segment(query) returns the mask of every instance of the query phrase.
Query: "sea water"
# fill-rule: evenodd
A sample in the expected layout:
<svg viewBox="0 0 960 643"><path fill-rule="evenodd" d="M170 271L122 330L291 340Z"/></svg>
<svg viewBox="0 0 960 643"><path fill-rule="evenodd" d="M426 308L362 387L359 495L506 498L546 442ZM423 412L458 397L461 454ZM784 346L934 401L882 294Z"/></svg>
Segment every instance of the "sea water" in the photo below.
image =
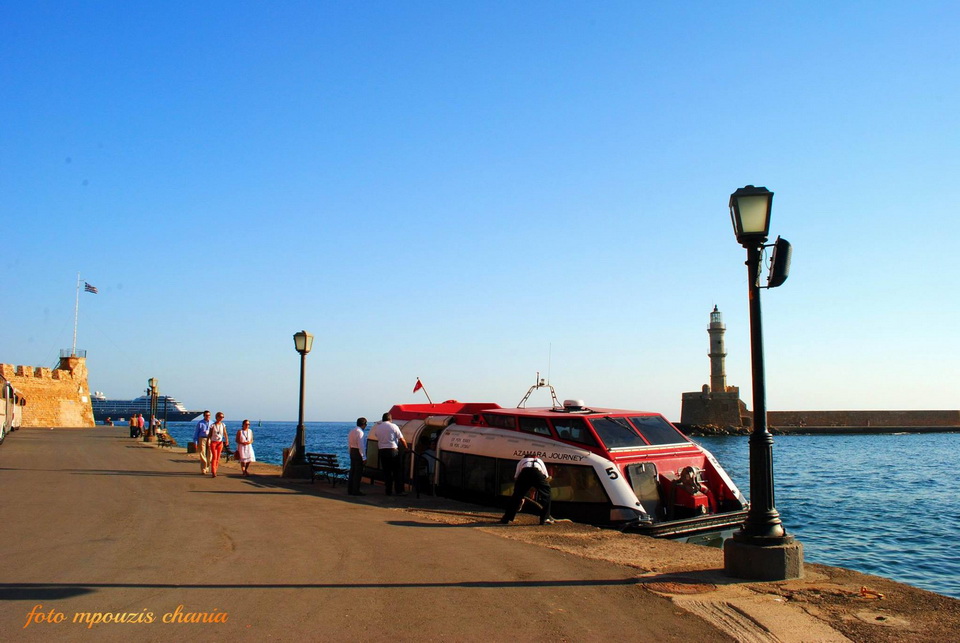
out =
<svg viewBox="0 0 960 643"><path fill-rule="evenodd" d="M882 576L960 599L960 559L953 550L953 539L960 529L960 496L954 486L960 433L902 434L874 435L795 435L774 437L773 453L776 506L786 529L803 543L805 560ZM749 439L745 436L697 438L697 442L712 452L745 494L749 496Z"/></svg>
<svg viewBox="0 0 960 643"><path fill-rule="evenodd" d="M804 560L879 575L960 599L960 558L952 552L954 535L960 532L960 498L952 476L956 466L960 434L858 435L776 436L774 446L775 503L787 530L804 544ZM696 438L700 444L713 453L743 492L749 498L749 448L747 436ZM297 423L251 420L257 460L280 465L283 450L293 443ZM305 422L306 451L334 453L347 463L346 435L355 424L351 422ZM193 438L194 423L169 423L169 431L182 447ZM240 422L227 422L232 442Z"/></svg>
<svg viewBox="0 0 960 643"><path fill-rule="evenodd" d="M281 465L283 449L291 447L296 433L297 422L279 422L251 419L251 429L254 435L254 450L257 461ZM347 443L347 434L355 426L355 422L305 422L305 430L306 452L336 453L344 464L349 462ZM193 441L196 422L169 422L168 431L176 440L179 446L185 447L187 443ZM232 450L235 445L236 432L240 429L241 421L232 422L228 420L226 423Z"/></svg>

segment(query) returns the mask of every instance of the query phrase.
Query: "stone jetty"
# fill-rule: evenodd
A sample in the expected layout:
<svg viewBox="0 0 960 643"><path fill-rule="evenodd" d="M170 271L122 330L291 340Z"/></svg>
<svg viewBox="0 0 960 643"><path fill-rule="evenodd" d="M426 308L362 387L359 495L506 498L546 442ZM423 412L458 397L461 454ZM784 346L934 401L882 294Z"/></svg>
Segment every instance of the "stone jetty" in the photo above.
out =
<svg viewBox="0 0 960 643"><path fill-rule="evenodd" d="M241 477L236 464L227 462L217 479L200 475L197 458L181 448L163 448L125 437L123 426L88 429L24 428L0 446L0 513L4 521L0 583L0 636L4 641L95 640L99 641L424 640L490 641L495 640L822 641L955 640L960 629L960 601L872 576L808 563L804 579L769 583L743 582L723 576L721 551L569 523L539 527L532 516L522 516L516 525L499 525L494 511L432 497L385 497L378 487L365 486L365 497L347 496L343 486L281 479L275 466L255 464L252 478Z"/></svg>

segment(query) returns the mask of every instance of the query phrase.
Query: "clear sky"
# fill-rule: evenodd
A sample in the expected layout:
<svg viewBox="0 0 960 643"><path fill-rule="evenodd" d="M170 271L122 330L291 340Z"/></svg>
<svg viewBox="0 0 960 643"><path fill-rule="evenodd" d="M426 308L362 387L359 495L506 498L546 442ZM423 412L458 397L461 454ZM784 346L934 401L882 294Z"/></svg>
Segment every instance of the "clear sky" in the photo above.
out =
<svg viewBox="0 0 960 643"><path fill-rule="evenodd" d="M419 376L433 398L517 404L538 371L549 375L561 398L580 398L592 405L654 410L678 421L682 391L696 391L709 380L707 324L714 304L725 314L728 381L751 406L745 253L733 236L727 203L731 191L750 183L775 191L771 236L782 235L794 245L792 271L784 287L762 292L769 409L960 409L956 246L960 238L960 120L956 2L725 3L575 2L37 2L4 3L0 9L0 210L3 226L0 362L51 367L72 343L77 272L100 292L81 295L78 348L87 350L91 387L117 399L138 395L151 377L190 408L222 409L230 419L297 419L299 359L291 335L304 328L317 336L307 360L307 420L347 420L427 398L410 392Z"/></svg>

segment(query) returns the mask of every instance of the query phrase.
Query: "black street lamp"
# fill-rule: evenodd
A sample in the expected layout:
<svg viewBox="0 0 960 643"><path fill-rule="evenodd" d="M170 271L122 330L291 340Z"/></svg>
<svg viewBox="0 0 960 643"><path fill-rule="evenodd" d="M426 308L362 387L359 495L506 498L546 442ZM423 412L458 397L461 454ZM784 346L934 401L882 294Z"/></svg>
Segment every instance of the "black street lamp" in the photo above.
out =
<svg viewBox="0 0 960 643"><path fill-rule="evenodd" d="M314 336L306 331L301 331L293 335L296 350L301 355L300 379L299 410L298 423L293 448L287 459L287 466L302 466L306 464L305 455L304 401L305 397L305 360L307 353L311 352Z"/></svg>
<svg viewBox="0 0 960 643"><path fill-rule="evenodd" d="M150 407L149 423L147 429L144 433L144 441L152 441L156 436L156 432L154 426L154 420L156 413L158 390L158 379L152 376L148 381L148 386L147 393L149 397Z"/></svg>
<svg viewBox="0 0 960 643"><path fill-rule="evenodd" d="M734 191L729 202L732 223L738 242L747 249L747 258L751 343L754 426L749 442L750 478L750 506L745 522L724 547L726 573L737 577L770 581L802 576L802 545L785 531L774 503L774 481L772 455L773 439L767 427L767 421L759 278L761 266L761 253L768 236L773 193L763 187L748 186ZM789 244L785 244L788 250L784 259L789 262Z"/></svg>

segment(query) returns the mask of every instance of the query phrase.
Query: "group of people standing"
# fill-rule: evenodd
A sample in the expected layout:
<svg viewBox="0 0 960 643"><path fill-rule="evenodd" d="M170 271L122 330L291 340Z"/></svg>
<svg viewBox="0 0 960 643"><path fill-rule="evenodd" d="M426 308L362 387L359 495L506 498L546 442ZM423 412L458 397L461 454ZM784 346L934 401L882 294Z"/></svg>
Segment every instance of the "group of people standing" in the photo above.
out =
<svg viewBox="0 0 960 643"><path fill-rule="evenodd" d="M385 485L385 495L405 496L400 448L407 449L408 445L399 428L392 420L390 412L382 414L382 420L376 424L370 432L370 436L378 442L378 456L380 467L383 472ZM350 456L350 469L348 479L348 495L366 495L359 490L366 457L366 447L367 435L363 433L367 425L367 419L361 416L348 436L348 445Z"/></svg>
<svg viewBox="0 0 960 643"><path fill-rule="evenodd" d="M217 412L214 423L209 422L211 413L207 410L203 414L202 419L197 423L193 440L200 458L201 472L203 476L209 472L213 477L217 477L219 461L224 452L229 453L230 442L226 425L224 421L225 417L222 412ZM241 428L235 433L235 442L237 447L234 457L240 462L242 476L249 476L249 464L255 460L255 455L253 447L253 433L251 429L249 420L243 420Z"/></svg>
<svg viewBox="0 0 960 643"><path fill-rule="evenodd" d="M146 422L143 413L134 413L129 420L130 438L138 438L143 436ZM154 416L153 420L154 434L161 428L162 424L160 418ZM107 418L104 425L113 425L112 418Z"/></svg>
<svg viewBox="0 0 960 643"><path fill-rule="evenodd" d="M142 413L131 414L129 422L130 438L137 438L142 436L145 422Z"/></svg>
<svg viewBox="0 0 960 643"><path fill-rule="evenodd" d="M360 489L366 458L368 436L377 441L379 465L384 477L385 495L405 496L401 451L410 448L389 412L383 414L381 420L366 434L367 421L365 417L358 418L355 426L348 434L350 465L348 480L348 494L358 496L366 495ZM540 507L540 525L555 523L550 513L551 503L550 474L543 460L534 453L527 453L516 466L514 492L500 523L511 523L532 490L536 492L537 503ZM229 453L229 439L223 413L217 411L214 423L210 422L210 411L204 411L203 417L196 425L194 440L199 457L203 476L209 472L216 478L220 456L225 450ZM254 461L253 434L248 420L244 420L235 437L237 448L235 456L240 463L242 475L248 476L249 464ZM433 442L430 449L435 449Z"/></svg>
<svg viewBox="0 0 960 643"><path fill-rule="evenodd" d="M500 523L505 524L512 522L532 491L540 509L539 521L541 525L549 525L555 522L551 515L551 497L550 474L544 461L535 453L528 453L518 462L515 472L514 492ZM405 450L409 447L398 426L392 422L391 413L384 413L381 419L370 432L370 436L377 441L380 467L383 473L386 495L405 495L400 446ZM348 480L348 495L365 495L360 488L366 457L366 418L360 417L348 436L348 445L350 456L350 468ZM436 463L435 438L426 451L428 470L432 473L431 464Z"/></svg>

